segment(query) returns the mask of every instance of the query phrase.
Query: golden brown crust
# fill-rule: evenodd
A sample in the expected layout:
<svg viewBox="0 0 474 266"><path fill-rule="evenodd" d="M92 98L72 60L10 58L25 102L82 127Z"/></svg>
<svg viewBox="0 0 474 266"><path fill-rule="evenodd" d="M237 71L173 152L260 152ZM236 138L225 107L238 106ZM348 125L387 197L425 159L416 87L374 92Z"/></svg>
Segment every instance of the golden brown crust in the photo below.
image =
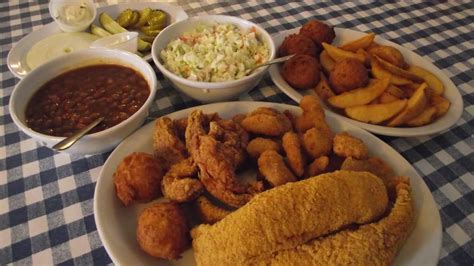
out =
<svg viewBox="0 0 474 266"><path fill-rule="evenodd" d="M171 119L167 117L161 117L156 120L153 136L154 155L160 162L162 166L165 171L167 170L174 164L185 159L187 155L186 147L179 137L175 125Z"/></svg>
<svg viewBox="0 0 474 266"><path fill-rule="evenodd" d="M308 155L312 158L317 158L322 156L329 155L332 149L333 142L333 138L332 133L318 128L313 128L306 131L303 136L303 146Z"/></svg>
<svg viewBox="0 0 474 266"><path fill-rule="evenodd" d="M307 55L297 54L290 59L284 63L281 72L282 76L290 85L296 89L302 90L311 88L317 85L320 79L320 65L318 60L314 57Z"/></svg>
<svg viewBox="0 0 474 266"><path fill-rule="evenodd" d="M250 157L254 159L258 159L263 152L267 150L274 150L278 152L282 151L281 150L281 145L277 142L271 139L258 137L253 139L247 144L246 150Z"/></svg>
<svg viewBox="0 0 474 266"><path fill-rule="evenodd" d="M152 256L165 259L179 259L182 252L186 250L190 242L189 233L189 229L183 212L178 204L170 202L160 202L144 209L139 216L137 226L137 240L141 248L147 253Z"/></svg>
<svg viewBox="0 0 474 266"><path fill-rule="evenodd" d="M336 94L340 94L347 91L358 88L367 86L369 80L368 76L368 72L364 65L360 61L353 59L345 59L335 63L335 65L329 76L329 82L332 88Z"/></svg>
<svg viewBox="0 0 474 266"><path fill-rule="evenodd" d="M198 215L200 219L203 223L209 224L213 224L221 220L226 216L232 212L227 210L226 210L217 206L211 202L208 198L204 196L200 196L196 201L194 205Z"/></svg>
<svg viewBox="0 0 474 266"><path fill-rule="evenodd" d="M288 163L294 174L299 177L303 176L305 168L305 164L306 162L303 153L301 145L300 139L297 133L293 132L288 132L283 135L282 140L282 146L285 151Z"/></svg>
<svg viewBox="0 0 474 266"><path fill-rule="evenodd" d="M264 176L267 181L274 187L279 186L285 184L289 182L293 182L297 181L296 177L293 174L290 169L286 166L285 162L280 154L273 150L264 151L258 159L258 165L260 173Z"/></svg>
<svg viewBox="0 0 474 266"><path fill-rule="evenodd" d="M314 160L308 167L307 172L307 177L311 177L319 175L324 173L328 171L329 161L329 157L327 156L322 156L315 159Z"/></svg>
<svg viewBox="0 0 474 266"><path fill-rule="evenodd" d="M291 130L292 126L291 122L285 115L274 109L265 107L260 107L253 111L252 113L248 114L246 118L242 120L241 124L244 129L248 132L258 134L269 136L280 136L286 132Z"/></svg>
<svg viewBox="0 0 474 266"><path fill-rule="evenodd" d="M346 132L342 132L335 135L333 142L333 150L335 154L341 157L352 157L356 159L366 159L368 156L368 149L366 145L359 139L355 137L350 135Z"/></svg>
<svg viewBox="0 0 474 266"><path fill-rule="evenodd" d="M198 169L194 162L192 158L188 158L178 163L173 165L163 178L161 185L162 191L164 196L169 199L173 201L180 202L184 202L191 201L198 197L203 191L203 187L197 176Z"/></svg>
<svg viewBox="0 0 474 266"><path fill-rule="evenodd" d="M302 34L312 39L315 44L320 45L324 42L331 44L335 37L335 33L333 28L326 24L320 21L316 20L311 20L302 26L300 30L300 34Z"/></svg>
<svg viewBox="0 0 474 266"><path fill-rule="evenodd" d="M311 39L304 35L298 34L293 34L286 36L278 50L279 56L282 57L287 56L293 54L304 54L310 56L315 57L319 54L321 50L321 46L316 46L314 42Z"/></svg>
<svg viewBox="0 0 474 266"><path fill-rule="evenodd" d="M163 175L162 169L159 163L152 155L141 152L134 152L123 159L117 168L113 176L115 189L117 196L125 206L129 206L135 202L148 202L160 195L160 185Z"/></svg>

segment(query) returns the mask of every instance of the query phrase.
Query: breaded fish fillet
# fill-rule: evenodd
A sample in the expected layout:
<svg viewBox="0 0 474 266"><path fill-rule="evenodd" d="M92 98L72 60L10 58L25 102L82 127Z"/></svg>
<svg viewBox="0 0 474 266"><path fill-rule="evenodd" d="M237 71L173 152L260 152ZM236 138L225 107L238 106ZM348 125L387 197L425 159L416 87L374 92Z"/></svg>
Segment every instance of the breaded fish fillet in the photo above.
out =
<svg viewBox="0 0 474 266"><path fill-rule="evenodd" d="M374 175L366 172L338 171L321 175L301 181L280 186L257 195L244 206L213 225L200 225L192 231L194 253L197 265L230 265L253 264L258 262L275 252L286 249L290 249L307 242L312 239L331 233L353 223L360 224L368 223L381 216L387 208L388 199L385 187L382 181Z"/></svg>
<svg viewBox="0 0 474 266"><path fill-rule="evenodd" d="M363 225L355 230L346 230L324 237L316 239L292 249L278 252L268 259L260 261L259 264L264 265L378 265L390 265L408 237L414 225L414 209L410 193L410 186L407 178L402 179L398 178L395 188L396 192L396 198L395 203L389 214L378 222Z"/></svg>

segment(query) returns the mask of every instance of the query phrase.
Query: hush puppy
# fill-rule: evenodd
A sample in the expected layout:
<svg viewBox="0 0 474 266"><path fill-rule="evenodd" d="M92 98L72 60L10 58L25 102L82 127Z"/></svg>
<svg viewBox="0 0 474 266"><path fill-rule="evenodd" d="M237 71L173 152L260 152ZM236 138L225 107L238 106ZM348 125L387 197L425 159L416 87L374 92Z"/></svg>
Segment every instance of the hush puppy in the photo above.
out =
<svg viewBox="0 0 474 266"><path fill-rule="evenodd" d="M178 204L173 202L159 202L147 208L141 212L138 219L136 235L139 245L145 252L154 257L166 259L179 259L181 253L186 250L190 243L189 228L186 221L184 213Z"/></svg>
<svg viewBox="0 0 474 266"><path fill-rule="evenodd" d="M285 80L294 88L304 90L313 87L319 83L320 77L320 65L317 59L311 56L298 54L293 57L284 63L282 70L282 75Z"/></svg>
<svg viewBox="0 0 474 266"><path fill-rule="evenodd" d="M333 28L326 24L320 21L316 20L312 20L302 26L300 30L300 34L304 35L310 38L317 46L321 46L322 43L325 42L329 44L333 41L335 37L335 33Z"/></svg>
<svg viewBox="0 0 474 266"><path fill-rule="evenodd" d="M360 62L356 60L352 59L344 59L336 63L333 70L330 73L329 78L329 82L332 88L336 94L340 94L347 91L366 86L369 80L368 76L368 72L364 65Z"/></svg>
<svg viewBox="0 0 474 266"><path fill-rule="evenodd" d="M321 47L316 45L311 39L304 35L298 34L291 34L285 38L278 51L281 57L293 54L303 54L315 57L321 52Z"/></svg>
<svg viewBox="0 0 474 266"><path fill-rule="evenodd" d="M163 172L158 160L149 154L141 152L134 152L123 159L117 168L113 176L114 183L117 196L125 206L129 206L135 202L148 202L160 195L160 186L163 176Z"/></svg>

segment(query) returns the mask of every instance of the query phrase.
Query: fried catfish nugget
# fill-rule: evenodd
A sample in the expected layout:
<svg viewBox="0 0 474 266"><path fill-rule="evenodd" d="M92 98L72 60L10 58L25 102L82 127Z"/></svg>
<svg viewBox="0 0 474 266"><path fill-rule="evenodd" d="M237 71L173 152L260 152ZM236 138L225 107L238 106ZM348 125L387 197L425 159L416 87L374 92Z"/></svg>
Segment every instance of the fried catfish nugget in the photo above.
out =
<svg viewBox="0 0 474 266"><path fill-rule="evenodd" d="M247 144L246 150L250 157L254 159L258 159L261 154L265 151L269 150L273 150L277 152L281 152L281 145L277 142L271 139L264 138L260 137L258 137L253 139Z"/></svg>
<svg viewBox="0 0 474 266"><path fill-rule="evenodd" d="M166 117L161 117L155 121L155 127L153 135L153 141L154 153L155 157L159 160L162 165L164 170L168 170L172 165L180 161L185 159L187 157L187 153L185 145L180 139L177 131L173 122L170 118Z"/></svg>
<svg viewBox="0 0 474 266"><path fill-rule="evenodd" d="M363 141L355 137L350 135L346 132L338 133L334 136L333 143L333 150L335 154L341 157L352 157L356 159L366 159L368 156L368 150L367 146L363 142Z"/></svg>
<svg viewBox="0 0 474 266"><path fill-rule="evenodd" d="M288 163L294 174L299 177L303 176L305 168L305 160L302 149L300 139L297 133L293 132L288 132L283 135L282 140L282 145L287 157Z"/></svg>
<svg viewBox="0 0 474 266"><path fill-rule="evenodd" d="M325 114L318 97L313 95L306 95L301 99L300 103L300 107L303 111L302 115L295 118L295 128L297 132L301 133L305 133L309 129L316 127L322 130L327 132L331 132L330 128L325 119Z"/></svg>
<svg viewBox="0 0 474 266"><path fill-rule="evenodd" d="M316 57L321 51L321 46L316 46L312 40L306 36L301 34L291 34L285 38L278 50L279 56L282 57L287 56L293 54L304 54L309 56Z"/></svg>
<svg viewBox="0 0 474 266"><path fill-rule="evenodd" d="M180 202L184 202L191 201L197 198L203 191L203 187L201 183L197 177L198 168L192 159L193 158L188 158L178 163L173 165L168 171L163 178L161 184L161 188L164 196L169 199L173 201Z"/></svg>
<svg viewBox="0 0 474 266"><path fill-rule="evenodd" d="M302 26L299 33L308 37L313 40L313 42L319 46L321 46L323 42L330 44L334 40L335 36L334 28L320 21L316 20L312 20Z"/></svg>
<svg viewBox="0 0 474 266"><path fill-rule="evenodd" d="M292 125L291 122L285 115L274 109L266 107L260 107L255 110L249 114L242 120L241 124L244 129L248 132L269 136L279 136L292 129Z"/></svg>
<svg viewBox="0 0 474 266"><path fill-rule="evenodd" d="M284 63L282 68L281 73L283 77L290 85L296 89L303 90L311 88L315 86L319 83L320 77L320 65L318 60L314 57L308 55L298 54L290 59Z"/></svg>
<svg viewBox="0 0 474 266"><path fill-rule="evenodd" d="M308 155L309 155L314 159L325 155L329 155L331 153L333 145L333 136L331 132L314 127L306 131L303 136L303 146Z"/></svg>
<svg viewBox="0 0 474 266"><path fill-rule="evenodd" d="M138 219L136 235L139 245L145 252L154 257L165 259L179 259L181 253L187 249L190 243L189 230L184 213L177 203L169 202L160 202L148 207L141 212Z"/></svg>
<svg viewBox="0 0 474 266"><path fill-rule="evenodd" d="M208 224L213 224L221 220L226 216L232 212L217 206L211 202L208 198L204 196L200 196L196 201L194 205L198 215L202 222Z"/></svg>
<svg viewBox="0 0 474 266"><path fill-rule="evenodd" d="M135 202L148 202L160 195L160 184L163 177L163 172L159 162L151 155L143 152L134 152L123 159L118 166L113 176L114 184L117 196L125 206L129 206Z"/></svg>
<svg viewBox="0 0 474 266"><path fill-rule="evenodd" d="M328 156L322 156L315 159L314 160L308 167L307 172L307 177L312 177L328 172L329 162L330 161Z"/></svg>
<svg viewBox="0 0 474 266"><path fill-rule="evenodd" d="M286 165L284 160L282 156L273 150L268 150L263 152L259 158L258 163L259 171L272 186L275 187L285 184L289 182L293 182L298 181L291 171Z"/></svg>

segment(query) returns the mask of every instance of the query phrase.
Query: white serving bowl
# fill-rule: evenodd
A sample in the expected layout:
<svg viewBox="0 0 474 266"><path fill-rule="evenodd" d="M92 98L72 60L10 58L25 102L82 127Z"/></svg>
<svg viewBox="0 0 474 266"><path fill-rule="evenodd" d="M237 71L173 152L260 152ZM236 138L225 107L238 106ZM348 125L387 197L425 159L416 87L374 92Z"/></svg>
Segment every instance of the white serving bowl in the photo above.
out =
<svg viewBox="0 0 474 266"><path fill-rule="evenodd" d="M149 64L137 55L124 51L101 48L95 48L78 51L55 59L42 65L35 69L27 76L18 83L11 95L9 107L10 114L14 122L23 132L31 137L44 146L51 147L60 141L64 139L64 137L51 136L37 132L28 127L25 122L25 111L28 103L31 98L38 89L47 82L65 72L80 67L98 64L117 64L132 68L143 75L148 84L150 89L150 93L147 99L141 108L131 116L117 125L102 131L86 135L71 147L64 151L67 153L84 155L102 153L110 150L120 143L123 139L143 124L155 96L157 82L155 73Z"/></svg>
<svg viewBox="0 0 474 266"><path fill-rule="evenodd" d="M179 76L166 69L162 63L159 54L171 41L179 37L185 32L190 31L195 28L197 24L213 22L222 23L230 23L238 26L241 28L248 29L254 27L262 40L267 43L270 52L268 60L272 60L275 56L275 45L269 33L261 27L254 23L237 17L221 15L210 15L206 16L192 17L182 21L173 24L164 29L155 39L152 45L152 55L154 63L167 79L171 82L174 87L192 98L202 102L214 102L230 100L236 98L241 94L250 90L258 84L266 72L269 67L262 67L256 70L252 74L237 80L221 82L206 82L189 80Z"/></svg>

